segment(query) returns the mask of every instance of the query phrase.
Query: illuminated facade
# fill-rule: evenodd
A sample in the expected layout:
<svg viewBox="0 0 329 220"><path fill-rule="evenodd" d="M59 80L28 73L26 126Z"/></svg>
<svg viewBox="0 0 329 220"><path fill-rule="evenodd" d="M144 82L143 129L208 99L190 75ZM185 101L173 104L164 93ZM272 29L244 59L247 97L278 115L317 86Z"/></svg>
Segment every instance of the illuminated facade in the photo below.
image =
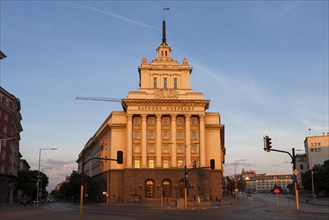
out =
<svg viewBox="0 0 329 220"><path fill-rule="evenodd" d="M133 195L138 196L145 201L159 200L162 195L174 200L183 196L184 188L184 165L189 169L193 167L201 168L191 170L188 175L189 187L188 196L190 200L198 194L205 200L212 200L222 196L223 175L223 165L225 156L224 137L224 127L221 123L219 112L205 112L209 107L210 100L205 100L202 93L193 91L190 86L190 77L192 70L186 58L180 63L172 59L171 54L172 50L166 40L165 20L163 23L162 42L157 49L157 58L150 62L144 57L139 68L139 89L129 92L127 98L122 100L123 111L111 113L94 135L86 144L77 161L79 165L79 172L82 172L82 161L97 157L115 159L118 149L124 152L124 161L122 165L111 161L99 160L91 160L84 165L84 172L99 183L99 190L96 195L108 195L107 199L111 202L130 202ZM215 170L203 167L210 167L210 159L215 159Z"/></svg>
<svg viewBox="0 0 329 220"><path fill-rule="evenodd" d="M312 168L316 165L323 165L324 161L329 160L329 133L317 136L310 136L306 137L305 142L304 140L305 151L308 162L308 169Z"/></svg>

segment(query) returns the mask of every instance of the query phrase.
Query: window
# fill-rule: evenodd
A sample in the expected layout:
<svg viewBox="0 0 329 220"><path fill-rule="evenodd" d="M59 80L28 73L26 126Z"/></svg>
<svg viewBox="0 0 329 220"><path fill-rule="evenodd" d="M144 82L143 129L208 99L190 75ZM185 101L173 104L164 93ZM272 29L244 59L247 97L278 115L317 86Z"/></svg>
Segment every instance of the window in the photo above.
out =
<svg viewBox="0 0 329 220"><path fill-rule="evenodd" d="M182 125L182 120L180 119L177 120L177 125Z"/></svg>
<svg viewBox="0 0 329 220"><path fill-rule="evenodd" d="M177 78L174 78L174 89L177 89Z"/></svg>
<svg viewBox="0 0 329 220"><path fill-rule="evenodd" d="M164 145L163 147L163 151L164 153L168 153L169 152L169 148L168 145Z"/></svg>
<svg viewBox="0 0 329 220"><path fill-rule="evenodd" d="M140 123L140 122L139 118L136 118L135 121L135 125L139 125Z"/></svg>
<svg viewBox="0 0 329 220"><path fill-rule="evenodd" d="M193 139L197 139L197 134L194 130L191 134L192 138Z"/></svg>
<svg viewBox="0 0 329 220"><path fill-rule="evenodd" d="M303 170L304 169L303 164L300 164L300 169Z"/></svg>
<svg viewBox="0 0 329 220"><path fill-rule="evenodd" d="M168 125L168 119L164 119L163 123L164 125Z"/></svg>
<svg viewBox="0 0 329 220"><path fill-rule="evenodd" d="M164 131L163 133L163 137L164 139L168 139L169 138L168 133L168 131Z"/></svg>
<svg viewBox="0 0 329 220"><path fill-rule="evenodd" d="M154 131L149 131L149 139L154 139Z"/></svg>
<svg viewBox="0 0 329 220"><path fill-rule="evenodd" d="M157 77L154 77L153 80L154 80L153 85L154 88L157 88Z"/></svg>
<svg viewBox="0 0 329 220"><path fill-rule="evenodd" d="M148 148L148 152L150 153L154 153L154 145L149 145Z"/></svg>
<svg viewBox="0 0 329 220"><path fill-rule="evenodd" d="M177 132L177 139L181 139L179 140L183 139L183 135L182 132Z"/></svg>
<svg viewBox="0 0 329 220"><path fill-rule="evenodd" d="M182 168L183 166L183 160L182 159L178 159L177 162L177 164L178 168Z"/></svg>
<svg viewBox="0 0 329 220"><path fill-rule="evenodd" d="M154 119L149 119L149 125L154 125Z"/></svg>
<svg viewBox="0 0 329 220"><path fill-rule="evenodd" d="M193 153L197 153L197 148L194 144L191 148L191 152Z"/></svg>
<svg viewBox="0 0 329 220"><path fill-rule="evenodd" d="M169 168L169 160L165 159L164 161L163 159L163 168Z"/></svg>
<svg viewBox="0 0 329 220"><path fill-rule="evenodd" d="M135 131L135 139L140 139L140 132L139 131Z"/></svg>
<svg viewBox="0 0 329 220"><path fill-rule="evenodd" d="M154 159L150 159L148 162L148 167L150 168L154 168Z"/></svg>
<svg viewBox="0 0 329 220"><path fill-rule="evenodd" d="M134 168L140 168L140 161L141 160L138 159L134 160Z"/></svg>
<svg viewBox="0 0 329 220"><path fill-rule="evenodd" d="M178 145L177 150L178 153L183 153L183 145Z"/></svg>
<svg viewBox="0 0 329 220"><path fill-rule="evenodd" d="M167 78L164 78L164 88L167 88Z"/></svg>
<svg viewBox="0 0 329 220"><path fill-rule="evenodd" d="M134 153L140 153L141 151L140 150L140 146L139 145L135 145L134 148Z"/></svg>
<svg viewBox="0 0 329 220"><path fill-rule="evenodd" d="M197 125L197 120L196 119L192 119L191 124L193 125Z"/></svg>

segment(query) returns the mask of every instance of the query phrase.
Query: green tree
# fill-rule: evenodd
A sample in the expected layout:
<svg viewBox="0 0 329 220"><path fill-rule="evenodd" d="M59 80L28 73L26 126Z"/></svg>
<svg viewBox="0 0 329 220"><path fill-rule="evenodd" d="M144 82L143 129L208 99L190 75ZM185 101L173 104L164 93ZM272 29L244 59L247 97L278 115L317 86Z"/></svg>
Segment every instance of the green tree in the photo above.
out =
<svg viewBox="0 0 329 220"><path fill-rule="evenodd" d="M321 191L325 192L325 196L329 196L329 160L326 160L323 165L315 165L313 168L313 178L315 193L317 194ZM307 190L311 191L312 189L312 181L311 170L306 171L302 176L302 181L303 187Z"/></svg>
<svg viewBox="0 0 329 220"><path fill-rule="evenodd" d="M18 187L20 191L21 189L22 194L25 195L34 200L36 200L37 194L37 189L38 171L36 170L30 170L26 171L19 171L18 174ZM47 195L46 188L48 185L49 181L47 176L42 172L40 172L40 186L41 198L45 198Z"/></svg>
<svg viewBox="0 0 329 220"><path fill-rule="evenodd" d="M66 182L62 183L59 192L55 195L60 198L64 198L70 200L76 200L80 198L81 177L81 176L82 175L75 171L74 170ZM89 176L85 175L84 176L84 183L86 187L87 185L89 192L90 190L92 191L94 187L94 184Z"/></svg>

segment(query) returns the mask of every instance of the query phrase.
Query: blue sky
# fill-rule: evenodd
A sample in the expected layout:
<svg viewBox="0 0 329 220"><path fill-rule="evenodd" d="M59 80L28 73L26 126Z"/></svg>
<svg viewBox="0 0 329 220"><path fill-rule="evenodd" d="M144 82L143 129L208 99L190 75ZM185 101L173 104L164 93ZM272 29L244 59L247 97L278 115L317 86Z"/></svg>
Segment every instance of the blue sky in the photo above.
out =
<svg viewBox="0 0 329 220"><path fill-rule="evenodd" d="M150 61L156 58L156 49L161 42L161 25L164 6L171 9L164 14L167 22L167 42L171 45L173 58L181 62L185 56L193 68L191 76L191 86L194 91L203 92L206 99L211 99L209 111L221 113L221 121L225 126L226 162L224 175L234 174L234 160L247 159L238 164L237 171L252 169L259 173L291 173L290 159L288 155L272 152L267 154L263 150L263 136L268 135L272 137L273 148L290 151L292 147L303 150L303 143L306 135L320 135L328 130L328 1L44 1L2 1L1 6L0 48L8 57L1 61L1 86L21 100L24 131L21 136L21 153L33 169L37 169L39 148L58 147L58 151L43 151L41 164L44 171L50 178L50 190L77 168L76 160L85 143L95 132L111 111L122 110L120 103L83 101L75 100L75 96L91 96L125 98L128 92L138 89L138 68L144 55Z"/></svg>

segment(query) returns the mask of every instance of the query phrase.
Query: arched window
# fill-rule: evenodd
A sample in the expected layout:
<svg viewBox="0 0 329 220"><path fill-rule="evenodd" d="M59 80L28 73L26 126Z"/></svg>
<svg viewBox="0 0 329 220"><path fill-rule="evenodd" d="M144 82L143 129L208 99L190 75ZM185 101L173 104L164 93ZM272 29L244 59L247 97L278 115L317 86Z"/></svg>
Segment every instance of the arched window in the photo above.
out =
<svg viewBox="0 0 329 220"><path fill-rule="evenodd" d="M163 190L163 194L165 198L167 197L169 197L167 198L172 197L172 185L170 179L165 179L164 181L163 179L162 186Z"/></svg>
<svg viewBox="0 0 329 220"><path fill-rule="evenodd" d="M178 183L178 192L179 198L184 198L184 179L181 179Z"/></svg>
<svg viewBox="0 0 329 220"><path fill-rule="evenodd" d="M154 181L149 179L145 181L145 198L153 198L154 196Z"/></svg>

